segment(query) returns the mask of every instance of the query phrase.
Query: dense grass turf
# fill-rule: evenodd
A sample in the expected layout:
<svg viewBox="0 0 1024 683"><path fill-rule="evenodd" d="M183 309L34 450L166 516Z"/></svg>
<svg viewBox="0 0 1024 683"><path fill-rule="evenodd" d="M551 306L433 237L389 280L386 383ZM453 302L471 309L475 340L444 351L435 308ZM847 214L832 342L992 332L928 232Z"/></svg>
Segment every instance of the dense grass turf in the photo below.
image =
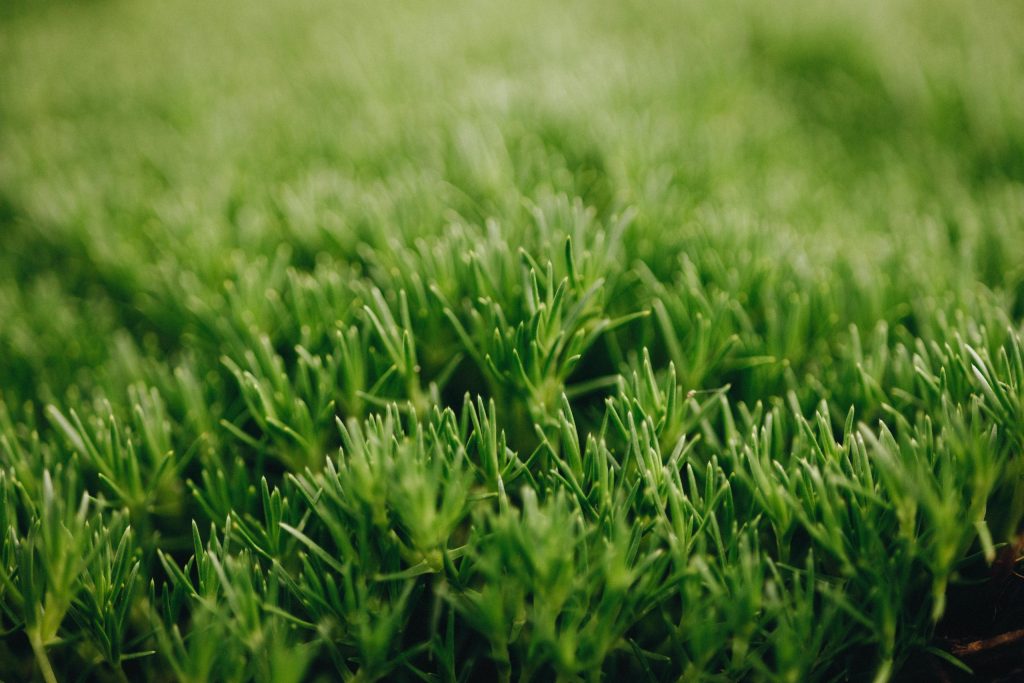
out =
<svg viewBox="0 0 1024 683"><path fill-rule="evenodd" d="M881 681L945 667L947 603L963 591L994 632L1019 627L1003 586L983 590L991 562L1007 569L1024 512L1024 10L1018 2L937 0L754 3L423 2L10 0L0 10L0 433L0 678L103 681L496 680Z"/></svg>

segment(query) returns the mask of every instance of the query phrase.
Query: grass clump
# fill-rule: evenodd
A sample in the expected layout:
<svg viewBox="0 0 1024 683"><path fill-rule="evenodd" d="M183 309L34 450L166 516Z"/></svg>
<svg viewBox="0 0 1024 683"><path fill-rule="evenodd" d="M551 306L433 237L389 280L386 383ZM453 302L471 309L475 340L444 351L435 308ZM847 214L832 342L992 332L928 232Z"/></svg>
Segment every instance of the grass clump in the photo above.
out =
<svg viewBox="0 0 1024 683"><path fill-rule="evenodd" d="M1024 505L1024 116L1020 9L1011 3L736 3L706 9L683 3L455 3L148 3L17 0L0 9L0 650L4 680L305 681L632 680L881 681L992 673L996 665L965 644L1024 627L1018 564Z"/></svg>

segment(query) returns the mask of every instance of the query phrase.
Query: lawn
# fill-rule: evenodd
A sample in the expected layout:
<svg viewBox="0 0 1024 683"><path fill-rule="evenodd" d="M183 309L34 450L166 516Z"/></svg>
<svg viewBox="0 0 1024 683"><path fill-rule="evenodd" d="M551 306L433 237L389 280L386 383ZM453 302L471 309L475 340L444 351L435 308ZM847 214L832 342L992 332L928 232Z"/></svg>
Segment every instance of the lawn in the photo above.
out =
<svg viewBox="0 0 1024 683"><path fill-rule="evenodd" d="M0 681L60 681L762 681L1019 680L1024 662L1024 194L1024 6L1008 0L638 2L222 0L3 0L0 6Z"/></svg>

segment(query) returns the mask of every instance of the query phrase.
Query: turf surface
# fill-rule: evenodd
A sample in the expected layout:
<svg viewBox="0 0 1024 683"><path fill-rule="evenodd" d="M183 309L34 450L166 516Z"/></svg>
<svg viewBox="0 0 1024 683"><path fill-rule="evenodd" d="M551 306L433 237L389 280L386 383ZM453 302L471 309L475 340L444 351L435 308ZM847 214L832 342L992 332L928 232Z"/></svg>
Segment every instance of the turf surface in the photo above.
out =
<svg viewBox="0 0 1024 683"><path fill-rule="evenodd" d="M1016 567L1024 501L1024 9L1011 1L667 2L423 2L8 0L0 6L0 628L0 679L62 681L540 680L859 681L1019 674L1024 602Z"/></svg>

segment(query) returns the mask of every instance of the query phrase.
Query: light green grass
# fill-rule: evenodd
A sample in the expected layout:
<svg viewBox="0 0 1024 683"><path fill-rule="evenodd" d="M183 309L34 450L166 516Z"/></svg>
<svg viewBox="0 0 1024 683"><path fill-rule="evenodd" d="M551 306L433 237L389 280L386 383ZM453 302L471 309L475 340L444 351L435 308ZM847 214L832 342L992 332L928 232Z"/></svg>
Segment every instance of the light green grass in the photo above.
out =
<svg viewBox="0 0 1024 683"><path fill-rule="evenodd" d="M1016 2L420 2L11 0L0 8L0 621L0 678L111 681L489 680L886 681L920 665L951 585L979 578L1024 519L1024 13Z"/></svg>

